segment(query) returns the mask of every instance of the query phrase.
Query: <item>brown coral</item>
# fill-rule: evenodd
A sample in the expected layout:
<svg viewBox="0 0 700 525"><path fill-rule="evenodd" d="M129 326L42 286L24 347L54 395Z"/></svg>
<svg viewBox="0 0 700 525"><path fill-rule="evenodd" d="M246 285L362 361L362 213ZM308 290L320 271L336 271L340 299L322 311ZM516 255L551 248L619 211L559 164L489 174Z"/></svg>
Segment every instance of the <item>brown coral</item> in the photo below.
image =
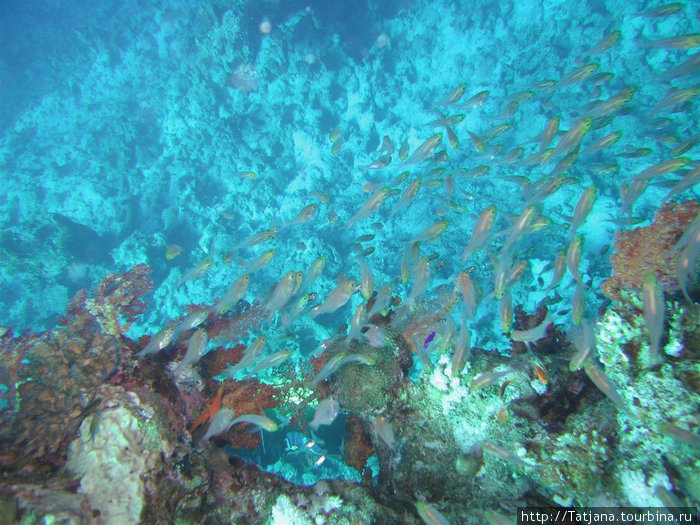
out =
<svg viewBox="0 0 700 525"><path fill-rule="evenodd" d="M603 292L609 297L616 300L621 300L620 289L640 289L644 279L649 272L654 272L666 292L673 292L679 289L675 271L678 252L670 252L694 218L700 213L700 205L693 200L679 203L666 203L658 210L651 225L630 230L617 232L614 246L615 252L611 257L614 275L603 283Z"/></svg>
<svg viewBox="0 0 700 525"><path fill-rule="evenodd" d="M3 413L3 424L0 430L0 444L7 454L0 462L2 467L12 470L27 466L46 465L57 468L65 462L66 445L74 436L84 417L90 413L90 408L96 401L96 389L117 371L120 363L121 353L119 341L114 337L96 332L55 330L34 339L26 351L24 364L17 373L18 384L14 414Z"/></svg>
<svg viewBox="0 0 700 525"><path fill-rule="evenodd" d="M367 431L361 419L353 414L349 414L347 420L346 426L347 430L345 441L345 460L348 465L353 467L362 474L368 459L374 452L371 436Z"/></svg>

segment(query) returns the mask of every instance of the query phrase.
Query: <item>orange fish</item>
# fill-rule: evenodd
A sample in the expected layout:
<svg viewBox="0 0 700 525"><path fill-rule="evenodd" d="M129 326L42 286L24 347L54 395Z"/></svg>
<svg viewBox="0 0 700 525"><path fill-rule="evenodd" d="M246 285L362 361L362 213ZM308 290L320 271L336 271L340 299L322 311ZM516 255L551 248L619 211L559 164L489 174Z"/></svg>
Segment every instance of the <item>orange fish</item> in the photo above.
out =
<svg viewBox="0 0 700 525"><path fill-rule="evenodd" d="M595 74L599 67L599 63L591 63L580 67L564 76L556 85L556 87L560 87L582 82L586 79Z"/></svg>
<svg viewBox="0 0 700 525"><path fill-rule="evenodd" d="M484 152L485 150L485 146L482 139L475 134L467 130L467 132L469 135L472 141L477 152Z"/></svg>
<svg viewBox="0 0 700 525"><path fill-rule="evenodd" d="M476 94L468 100L462 105L459 107L469 110L475 109L483 105L486 99L489 95L491 91L485 90Z"/></svg>
<svg viewBox="0 0 700 525"><path fill-rule="evenodd" d="M536 365L534 367L536 377L543 385L547 385L548 383L548 378L546 373L540 366Z"/></svg>
<svg viewBox="0 0 700 525"><path fill-rule="evenodd" d="M209 407L193 424L190 430L191 433L197 428L207 421L211 421L220 408L224 390L224 386L222 382L215 397L212 401Z"/></svg>
<svg viewBox="0 0 700 525"><path fill-rule="evenodd" d="M504 381L501 386L499 390L499 397L503 397L505 393L505 391L508 385L514 380L510 379L507 379L509 380Z"/></svg>

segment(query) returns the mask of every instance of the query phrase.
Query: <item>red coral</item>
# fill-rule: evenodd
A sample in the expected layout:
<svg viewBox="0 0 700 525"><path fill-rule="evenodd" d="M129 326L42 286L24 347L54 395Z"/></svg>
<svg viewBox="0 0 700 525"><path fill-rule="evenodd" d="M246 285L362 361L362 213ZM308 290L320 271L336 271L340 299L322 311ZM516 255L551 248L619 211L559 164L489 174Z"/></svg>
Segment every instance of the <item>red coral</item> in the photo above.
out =
<svg viewBox="0 0 700 525"><path fill-rule="evenodd" d="M80 290L68 304L66 316L59 319L59 324L64 326L97 322L103 333L113 335L118 335L127 330L132 322L145 312L146 304L142 297L152 289L153 281L149 276L150 268L147 264L140 264L124 274L111 274L101 281L93 292L92 297L88 298L86 290Z"/></svg>
<svg viewBox="0 0 700 525"><path fill-rule="evenodd" d="M187 313L172 321L172 325L177 325L188 316L194 313L207 311L209 314L206 319L199 327L205 330L209 339L223 342L238 341L249 339L253 333L257 333L260 329L262 319L268 315L261 307L257 300L251 304L246 301L240 300L235 308L219 314L216 304L213 306L205 303L197 304L189 304L185 306ZM227 362L234 364L239 360L240 356L235 361L228 357L223 363L224 367L216 367L220 370L210 375L212 377L222 372ZM245 349L244 345L239 344L225 350ZM180 340L187 340L187 336L180 334ZM207 355L215 352L211 351Z"/></svg>
<svg viewBox="0 0 700 525"><path fill-rule="evenodd" d="M613 276L603 283L603 292L612 299L620 300L620 290L624 288L629 289L640 289L644 279L649 272L654 271L665 292L673 292L679 289L676 274L677 251L669 253L676 244L694 218L700 213L700 205L693 200L679 203L666 203L658 210L651 226L616 232L616 239L614 245L615 252L610 259L613 266Z"/></svg>
<svg viewBox="0 0 700 525"><path fill-rule="evenodd" d="M211 314L201 326L206 331L209 338L224 342L246 340L250 338L252 333L257 332L260 328L262 319L267 315L257 301L251 304L241 299L234 309L228 310L225 314L220 314L215 306L201 305L187 305L188 314L198 311L207 309L211 310ZM223 345L208 352L200 361L206 377L214 377L220 374L226 369L228 364L235 365L242 357L246 346L240 342L232 346Z"/></svg>
<svg viewBox="0 0 700 525"><path fill-rule="evenodd" d="M322 370L326 363L328 359L328 345L322 353L317 356L312 356L309 361L310 361L313 372L313 376L308 379L311 379L317 375Z"/></svg>
<svg viewBox="0 0 700 525"><path fill-rule="evenodd" d="M347 420L346 425L347 431L345 439L345 460L348 465L354 467L362 474L368 459L374 452L371 437L365 428L361 419L353 414L349 414Z"/></svg>
<svg viewBox="0 0 700 525"><path fill-rule="evenodd" d="M255 380L248 380L244 381L228 381L224 383L225 389L221 405L233 408L236 416L247 414L259 414L264 410L277 407L281 401L279 389ZM261 441L259 432L250 433L247 425L236 425L223 436L234 448L246 448L253 449L260 445Z"/></svg>
<svg viewBox="0 0 700 525"><path fill-rule="evenodd" d="M240 361L247 346L239 343L232 347L226 347L220 346L211 350L200 359L200 363L203 368L204 376L212 378L220 374L230 365L234 365Z"/></svg>

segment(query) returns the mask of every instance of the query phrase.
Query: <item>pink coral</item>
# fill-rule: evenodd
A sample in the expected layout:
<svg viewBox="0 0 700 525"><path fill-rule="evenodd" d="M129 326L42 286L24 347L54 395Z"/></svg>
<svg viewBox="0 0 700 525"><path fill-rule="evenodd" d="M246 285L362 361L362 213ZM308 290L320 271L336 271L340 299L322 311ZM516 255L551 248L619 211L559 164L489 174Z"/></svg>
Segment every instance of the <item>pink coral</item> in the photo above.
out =
<svg viewBox="0 0 700 525"><path fill-rule="evenodd" d="M146 304L142 297L152 289L153 281L149 276L150 268L147 264L139 264L127 273L121 274L110 274L98 284L91 297L88 298L86 290L80 290L68 304L66 316L60 319L59 324L68 325L75 323L92 322L96 321L103 333L113 335L118 335L127 330L132 322L145 312Z"/></svg>
<svg viewBox="0 0 700 525"><path fill-rule="evenodd" d="M614 246L615 252L610 259L613 266L613 276L603 283L603 291L608 297L619 300L621 288L640 289L645 276L650 272L655 272L665 292L673 292L679 289L676 274L676 265L678 252L670 252L692 221L700 212L700 205L694 201L664 204L655 215L654 221L650 226L637 228L626 231L617 231Z"/></svg>

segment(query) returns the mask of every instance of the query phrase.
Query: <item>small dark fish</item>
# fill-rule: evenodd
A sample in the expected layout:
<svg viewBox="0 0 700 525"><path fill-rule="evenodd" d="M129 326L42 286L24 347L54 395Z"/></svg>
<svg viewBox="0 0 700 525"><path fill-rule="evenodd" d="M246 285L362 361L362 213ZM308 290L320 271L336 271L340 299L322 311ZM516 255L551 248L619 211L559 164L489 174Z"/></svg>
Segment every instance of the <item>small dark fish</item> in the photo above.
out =
<svg viewBox="0 0 700 525"><path fill-rule="evenodd" d="M555 294L551 297L548 296L543 299L539 302L537 306L540 307L544 306L548 306L560 303L563 299L556 291Z"/></svg>

